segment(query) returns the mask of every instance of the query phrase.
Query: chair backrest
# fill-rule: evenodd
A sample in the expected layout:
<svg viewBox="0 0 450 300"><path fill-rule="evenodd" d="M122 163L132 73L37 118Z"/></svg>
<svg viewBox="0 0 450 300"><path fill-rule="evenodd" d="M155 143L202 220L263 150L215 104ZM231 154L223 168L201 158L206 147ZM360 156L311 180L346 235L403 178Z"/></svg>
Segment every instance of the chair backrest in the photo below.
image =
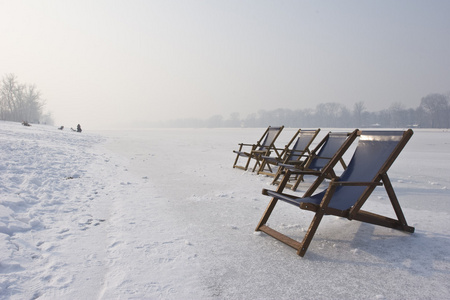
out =
<svg viewBox="0 0 450 300"><path fill-rule="evenodd" d="M348 138L349 134L344 132L331 132L326 135L325 139L326 139L317 153L315 153L313 158L311 162L308 167L308 169L316 170L320 170L326 166L330 160L340 148Z"/></svg>
<svg viewBox="0 0 450 300"><path fill-rule="evenodd" d="M290 149L289 154L286 160L285 159L286 162L291 161L297 161L301 159L305 152L308 152L311 144L317 135L320 130L321 129L316 129L318 130L302 130L299 134L295 143L291 150Z"/></svg>
<svg viewBox="0 0 450 300"><path fill-rule="evenodd" d="M406 131L362 131L359 141L354 154L347 168L342 174L339 181L354 182L380 182L382 174L386 173L400 153L414 132L410 129ZM348 209L355 205L358 200L365 201L363 194L369 190L373 190L374 187L360 186L338 186L329 204L329 207L344 210Z"/></svg>
<svg viewBox="0 0 450 300"><path fill-rule="evenodd" d="M262 142L260 142L260 146L259 146L258 150L265 150L268 148L272 147L275 141L281 132L283 130L284 126L278 127L273 127L269 126L265 133L263 137L261 138Z"/></svg>

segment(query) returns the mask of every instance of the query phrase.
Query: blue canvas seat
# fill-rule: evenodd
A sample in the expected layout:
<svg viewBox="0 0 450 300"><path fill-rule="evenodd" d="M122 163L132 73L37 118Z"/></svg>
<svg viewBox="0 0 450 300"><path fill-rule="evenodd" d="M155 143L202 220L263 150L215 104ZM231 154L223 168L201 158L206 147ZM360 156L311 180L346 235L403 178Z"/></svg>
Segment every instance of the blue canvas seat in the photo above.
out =
<svg viewBox="0 0 450 300"><path fill-rule="evenodd" d="M303 256L306 252L323 216L328 215L333 215L396 229L413 233L415 228L408 226L405 218L387 173L387 172L414 132L410 129L406 131L364 131L360 134L360 138L354 154L347 168L340 177L332 179L327 188L323 191L313 194L314 190L309 190L301 197L282 193L287 181L286 177L290 171L286 170L287 174L276 191L263 190L263 194L273 197L268 206L256 229L258 231L262 231L296 249L298 255ZM267 226L266 223L278 200L294 205L302 209L315 212L315 216L306 234L301 242L296 241ZM383 184L395 212L397 219L386 217L360 209L376 187Z"/></svg>
<svg viewBox="0 0 450 300"><path fill-rule="evenodd" d="M262 156L264 155L268 156L273 150L278 157L280 154L278 150L275 146L275 142L278 137L285 126L273 127L269 126L264 133L260 139L256 144L251 144L239 143L239 150L233 150L236 155L235 161L232 168L239 168L245 170L247 170L250 163L251 159L255 159L255 164L252 171L255 171L256 167L260 165L260 161L262 160ZM246 158L246 162L244 166L237 165L240 157ZM244 147L251 148L245 152Z"/></svg>
<svg viewBox="0 0 450 300"><path fill-rule="evenodd" d="M280 157L274 156L262 156L262 161L258 173L269 176L276 176L277 173L273 173L271 165L277 167L280 163L287 164L296 164L303 163L308 158L311 153L310 147L315 138L320 131L320 129L312 130L303 130L299 129L289 142L281 153ZM290 149L290 145L295 141L294 145Z"/></svg>
<svg viewBox="0 0 450 300"><path fill-rule="evenodd" d="M278 184L281 176L285 174L285 170L287 169L291 170L290 176L286 185L295 191L302 181L304 176L307 175L322 176L320 177L331 179L336 177L334 169L335 163L340 162L343 168L346 169L346 165L342 157L356 138L358 133L357 129L352 132L329 132L312 151L308 158L301 163L296 163L288 162L280 164L277 173L274 177L272 184ZM334 157L333 165L329 166L330 162ZM302 172L296 172L300 170ZM304 171L310 171L308 173Z"/></svg>

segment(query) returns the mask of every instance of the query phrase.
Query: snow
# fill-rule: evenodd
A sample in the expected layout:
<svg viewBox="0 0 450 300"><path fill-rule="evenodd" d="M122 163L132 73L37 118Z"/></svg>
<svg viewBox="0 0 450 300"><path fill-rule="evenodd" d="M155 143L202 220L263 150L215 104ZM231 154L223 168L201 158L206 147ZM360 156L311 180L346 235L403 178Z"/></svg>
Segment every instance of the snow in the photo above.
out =
<svg viewBox="0 0 450 300"><path fill-rule="evenodd" d="M262 188L272 188L270 178L231 168L238 142L255 142L264 129L159 129L88 132L78 133L43 125L23 126L18 123L0 122L0 299L324 299L448 299L450 295L450 176L450 131L417 129L411 140L394 164L389 174L409 224L417 229L411 234L331 216L324 218L305 256L299 258L293 249L264 234L254 230L270 198L261 194ZM314 214L280 202L269 220L270 225L296 239L301 239ZM392 216L392 209L383 188L378 188L369 199L365 209ZM277 145L287 142L296 129L284 129ZM308 185L308 179L299 187L299 194ZM322 129L318 141L328 130ZM352 151L346 154L347 162Z"/></svg>

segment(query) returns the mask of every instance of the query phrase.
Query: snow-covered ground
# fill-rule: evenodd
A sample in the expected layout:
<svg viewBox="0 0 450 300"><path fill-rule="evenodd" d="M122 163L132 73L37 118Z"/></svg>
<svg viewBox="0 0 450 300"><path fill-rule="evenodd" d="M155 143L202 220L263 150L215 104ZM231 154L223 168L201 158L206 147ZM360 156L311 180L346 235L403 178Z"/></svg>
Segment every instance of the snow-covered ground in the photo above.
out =
<svg viewBox="0 0 450 300"><path fill-rule="evenodd" d="M418 130L392 167L389 174L409 224L416 227L416 233L410 234L330 216L325 217L305 256L301 258L289 247L262 233L253 232L270 198L261 194L262 188L270 187L270 178L232 168L234 157L233 152L239 142L255 142L265 129L167 129L89 132L78 133L43 125L23 126L18 123L0 122L0 299L319 299L450 299L450 132L446 130ZM280 202L269 222L272 226L297 239L301 238L314 214ZM366 209L392 216L392 209L383 188L378 188L366 204ZM289 140L295 129L285 129L279 139L279 147ZM316 142L328 131L323 128ZM299 195L308 183L309 179L299 189Z"/></svg>

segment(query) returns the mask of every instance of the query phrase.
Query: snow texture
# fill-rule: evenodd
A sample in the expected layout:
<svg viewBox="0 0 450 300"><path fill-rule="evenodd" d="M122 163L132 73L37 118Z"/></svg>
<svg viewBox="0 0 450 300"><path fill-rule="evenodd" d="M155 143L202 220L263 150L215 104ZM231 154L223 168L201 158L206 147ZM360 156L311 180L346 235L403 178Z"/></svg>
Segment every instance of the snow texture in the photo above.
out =
<svg viewBox="0 0 450 300"><path fill-rule="evenodd" d="M264 234L254 230L270 198L261 194L261 189L270 187L271 178L232 168L234 157L233 151L240 142L255 143L264 129L168 129L89 132L78 133L43 125L23 126L18 123L0 122L0 299L446 299L450 297L450 148L450 131L418 129L391 169L389 174L409 224L417 229L411 234L331 216L324 218L305 256L300 258L293 249ZM296 239L301 239L314 214L280 202L269 221L270 225ZM364 209L392 216L393 212L383 187L375 189ZM296 129L285 129L277 144L282 147L290 138ZM312 180L307 178L299 189L299 195ZM318 141L328 130L322 129ZM346 155L347 162L351 155L351 149Z"/></svg>

